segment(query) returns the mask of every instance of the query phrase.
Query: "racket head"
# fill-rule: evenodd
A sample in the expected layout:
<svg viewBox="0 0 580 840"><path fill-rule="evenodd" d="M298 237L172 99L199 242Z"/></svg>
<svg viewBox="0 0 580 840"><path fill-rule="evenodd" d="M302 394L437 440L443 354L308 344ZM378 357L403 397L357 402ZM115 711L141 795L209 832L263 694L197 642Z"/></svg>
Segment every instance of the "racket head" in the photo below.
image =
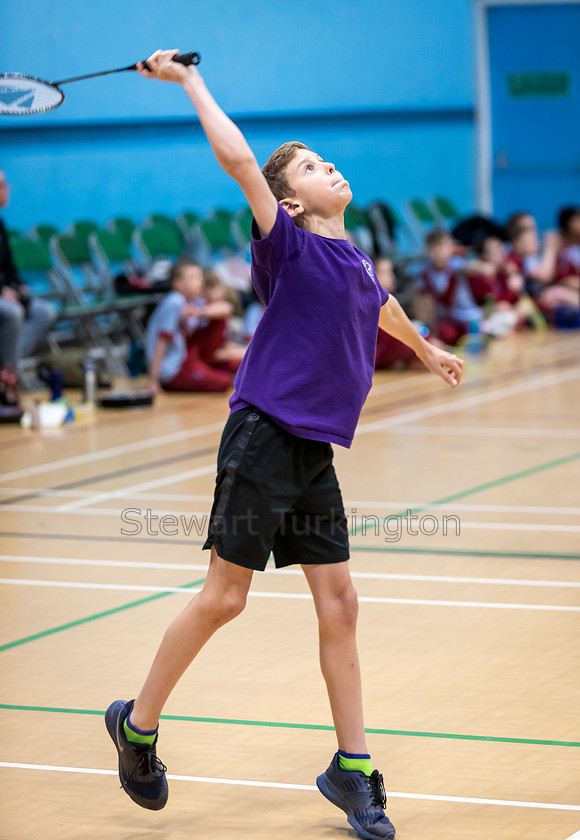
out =
<svg viewBox="0 0 580 840"><path fill-rule="evenodd" d="M57 108L64 100L64 93L57 87L48 81L18 73L2 73L0 77L0 115L27 115L45 112Z"/></svg>

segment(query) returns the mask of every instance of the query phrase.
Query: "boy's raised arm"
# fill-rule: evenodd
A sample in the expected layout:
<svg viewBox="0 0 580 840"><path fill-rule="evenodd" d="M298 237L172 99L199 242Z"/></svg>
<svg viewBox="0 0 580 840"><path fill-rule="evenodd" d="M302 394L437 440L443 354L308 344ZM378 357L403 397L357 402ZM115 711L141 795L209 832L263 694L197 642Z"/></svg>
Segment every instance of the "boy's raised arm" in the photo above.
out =
<svg viewBox="0 0 580 840"><path fill-rule="evenodd" d="M151 70L146 70L141 62L137 66L139 73L146 78L153 78L182 84L195 108L205 133L215 154L217 160L226 173L236 180L245 194L261 232L265 236L269 234L275 222L278 209L278 202L272 193L252 151L242 133L215 101L195 66L186 67L171 60L178 50L157 51L146 61Z"/></svg>

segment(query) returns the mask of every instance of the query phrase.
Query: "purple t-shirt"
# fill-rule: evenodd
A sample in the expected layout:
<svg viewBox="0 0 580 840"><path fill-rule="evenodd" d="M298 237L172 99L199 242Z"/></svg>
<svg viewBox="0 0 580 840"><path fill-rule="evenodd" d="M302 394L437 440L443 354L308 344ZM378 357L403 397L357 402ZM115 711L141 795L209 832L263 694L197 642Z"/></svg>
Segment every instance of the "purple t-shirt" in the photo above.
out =
<svg viewBox="0 0 580 840"><path fill-rule="evenodd" d="M299 437L350 446L362 408L372 384L380 308L388 300L388 292L379 284L370 258L345 240L327 238L298 228L280 204L274 226L267 238L261 238L254 220L251 245L253 284L266 309L246 352L234 382L235 392L230 399L231 411L253 404L268 414L283 428Z"/></svg>

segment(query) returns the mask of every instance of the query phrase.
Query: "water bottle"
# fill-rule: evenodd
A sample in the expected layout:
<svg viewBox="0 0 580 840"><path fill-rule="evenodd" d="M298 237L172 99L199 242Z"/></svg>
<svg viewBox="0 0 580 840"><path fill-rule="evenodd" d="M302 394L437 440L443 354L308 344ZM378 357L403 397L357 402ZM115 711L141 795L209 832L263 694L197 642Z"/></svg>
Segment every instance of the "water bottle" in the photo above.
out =
<svg viewBox="0 0 580 840"><path fill-rule="evenodd" d="M85 360L84 367L84 403L94 404L96 401L96 397L97 381L95 360L89 357Z"/></svg>
<svg viewBox="0 0 580 840"><path fill-rule="evenodd" d="M480 330L479 322L475 319L471 319L469 322L468 333L466 343L466 350L472 354L479 354L483 352L484 348L484 343L483 336Z"/></svg>

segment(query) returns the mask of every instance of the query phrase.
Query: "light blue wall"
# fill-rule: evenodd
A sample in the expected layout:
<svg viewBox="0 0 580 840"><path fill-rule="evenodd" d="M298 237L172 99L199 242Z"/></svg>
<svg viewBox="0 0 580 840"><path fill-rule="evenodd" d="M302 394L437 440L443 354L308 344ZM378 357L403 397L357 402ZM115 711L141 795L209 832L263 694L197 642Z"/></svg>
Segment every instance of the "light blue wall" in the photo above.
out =
<svg viewBox="0 0 580 840"><path fill-rule="evenodd" d="M466 212L473 208L473 145L472 44L469 0L407 0L311 1L307 4L271 0L194 2L181 0L74 3L70 0L31 0L20 7L0 5L1 70L24 72L51 80L127 64L160 46L201 51L203 76L219 102L244 130L261 164L278 144L294 137L302 140L336 163L351 182L357 204L381 197L401 206L410 195L448 194ZM104 222L112 214L126 213L137 219L154 210L177 212L185 206L206 210L216 205L240 206L244 200L237 186L217 167L187 98L178 86L146 81L130 73L69 85L64 105L52 113L26 118L0 117L0 161L12 185L12 201L5 214L11 227L26 227L41 220L65 224L84 215Z"/></svg>

